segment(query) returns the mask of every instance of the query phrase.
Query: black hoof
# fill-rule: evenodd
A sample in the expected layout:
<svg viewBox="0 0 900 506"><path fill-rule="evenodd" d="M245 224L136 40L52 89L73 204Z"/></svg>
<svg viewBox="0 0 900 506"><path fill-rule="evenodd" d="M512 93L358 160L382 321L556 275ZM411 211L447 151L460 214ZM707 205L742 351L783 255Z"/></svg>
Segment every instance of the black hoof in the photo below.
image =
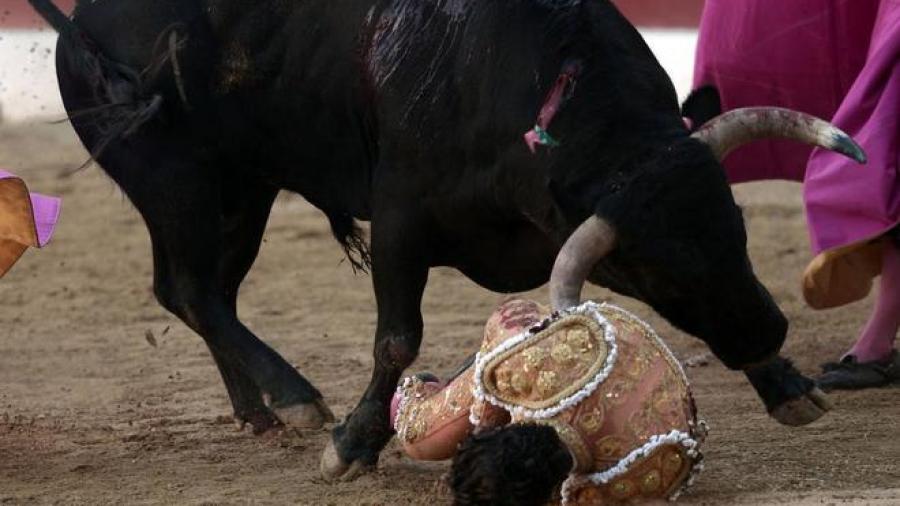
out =
<svg viewBox="0 0 900 506"><path fill-rule="evenodd" d="M802 375L788 360L778 357L765 364L748 369L745 373L765 404L770 415L780 423L790 426L800 426L808 424L818 419L831 409L831 404L827 397L812 380Z"/></svg>
<svg viewBox="0 0 900 506"><path fill-rule="evenodd" d="M323 452L320 462L320 471L324 479L334 482L339 481L351 481L371 471L375 468L375 464L367 464L359 460L348 463L343 460L338 453L333 440L329 440Z"/></svg>
<svg viewBox="0 0 900 506"><path fill-rule="evenodd" d="M360 403L343 424L334 427L332 436L323 452L320 464L320 471L325 479L333 481L347 481L352 480L376 467L380 452L394 434L389 426L387 407L373 401Z"/></svg>
<svg viewBox="0 0 900 506"><path fill-rule="evenodd" d="M818 388L814 388L803 397L786 401L771 411L770 415L783 425L792 426L801 426L809 424L823 416L825 413L832 409L832 404L824 392Z"/></svg>
<svg viewBox="0 0 900 506"><path fill-rule="evenodd" d="M277 419L273 413L267 409L261 409L250 412L234 415L235 428L239 431L243 431L248 424L252 428L253 435L259 435L271 430L282 426L281 422Z"/></svg>

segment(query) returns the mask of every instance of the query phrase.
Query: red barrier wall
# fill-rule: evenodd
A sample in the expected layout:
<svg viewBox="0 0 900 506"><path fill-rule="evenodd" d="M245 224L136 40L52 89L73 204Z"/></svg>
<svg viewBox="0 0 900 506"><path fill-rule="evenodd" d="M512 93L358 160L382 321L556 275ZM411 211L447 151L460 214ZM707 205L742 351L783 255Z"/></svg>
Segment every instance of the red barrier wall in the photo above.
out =
<svg viewBox="0 0 900 506"><path fill-rule="evenodd" d="M704 0L612 0L626 16L636 25L646 27L687 28L696 28L699 22Z"/></svg>
<svg viewBox="0 0 900 506"><path fill-rule="evenodd" d="M654 27L697 27L704 0L613 0L630 20L639 26ZM39 28L44 25L25 0L1 0L4 6L0 7L0 27L9 28ZM53 0L68 13L74 4L74 0Z"/></svg>
<svg viewBox="0 0 900 506"><path fill-rule="evenodd" d="M46 26L42 19L33 10L26 0L0 0L0 28L35 29L41 28ZM55 0L53 1L66 12L70 12L74 5L75 0Z"/></svg>

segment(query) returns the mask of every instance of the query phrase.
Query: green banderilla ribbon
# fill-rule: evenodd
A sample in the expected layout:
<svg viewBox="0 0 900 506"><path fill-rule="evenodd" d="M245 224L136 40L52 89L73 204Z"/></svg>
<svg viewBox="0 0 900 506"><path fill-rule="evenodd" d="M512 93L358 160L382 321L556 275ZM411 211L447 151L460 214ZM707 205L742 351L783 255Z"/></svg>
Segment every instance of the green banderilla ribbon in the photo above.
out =
<svg viewBox="0 0 900 506"><path fill-rule="evenodd" d="M548 131L542 128L538 125L534 125L534 131L537 135L539 144L551 147L558 147L560 144L560 142L553 138Z"/></svg>

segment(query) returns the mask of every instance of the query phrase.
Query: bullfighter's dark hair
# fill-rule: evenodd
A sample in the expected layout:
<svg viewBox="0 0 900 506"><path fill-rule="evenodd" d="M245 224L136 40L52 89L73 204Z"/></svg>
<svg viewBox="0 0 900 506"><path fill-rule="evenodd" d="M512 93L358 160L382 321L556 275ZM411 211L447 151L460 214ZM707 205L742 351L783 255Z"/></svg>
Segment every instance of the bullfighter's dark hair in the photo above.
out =
<svg viewBox="0 0 900 506"><path fill-rule="evenodd" d="M515 424L471 436L462 443L457 454L453 460L450 479L455 506L540 506L546 504L572 468L573 462L571 455L552 427L532 424Z"/></svg>

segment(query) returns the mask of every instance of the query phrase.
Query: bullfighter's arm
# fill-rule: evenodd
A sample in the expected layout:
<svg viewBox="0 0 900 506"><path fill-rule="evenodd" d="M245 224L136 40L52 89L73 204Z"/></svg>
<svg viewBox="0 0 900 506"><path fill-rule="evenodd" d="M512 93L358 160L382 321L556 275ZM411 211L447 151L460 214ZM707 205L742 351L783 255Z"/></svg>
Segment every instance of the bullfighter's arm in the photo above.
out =
<svg viewBox="0 0 900 506"><path fill-rule="evenodd" d="M473 392L475 355L473 355L452 375L445 386L433 378L415 377L406 378L398 389L392 404L392 425L397 432L407 454L416 460L439 460L451 458L459 445L475 428L470 420L477 420L477 430L509 424L509 413L484 401L476 401ZM490 317L486 323L481 351L486 352L499 343L533 326L549 314L549 310L531 300L513 299L503 303Z"/></svg>
<svg viewBox="0 0 900 506"><path fill-rule="evenodd" d="M414 376L404 379L395 396L393 405L397 406L396 411L392 410L392 422L405 451L412 458L418 460L442 460L452 458L459 444L472 432L474 427L470 421L470 411L475 401L472 393L473 367L469 367L445 386L436 381L425 380ZM507 423L508 419L507 413L487 405L485 410L481 408L479 428Z"/></svg>

